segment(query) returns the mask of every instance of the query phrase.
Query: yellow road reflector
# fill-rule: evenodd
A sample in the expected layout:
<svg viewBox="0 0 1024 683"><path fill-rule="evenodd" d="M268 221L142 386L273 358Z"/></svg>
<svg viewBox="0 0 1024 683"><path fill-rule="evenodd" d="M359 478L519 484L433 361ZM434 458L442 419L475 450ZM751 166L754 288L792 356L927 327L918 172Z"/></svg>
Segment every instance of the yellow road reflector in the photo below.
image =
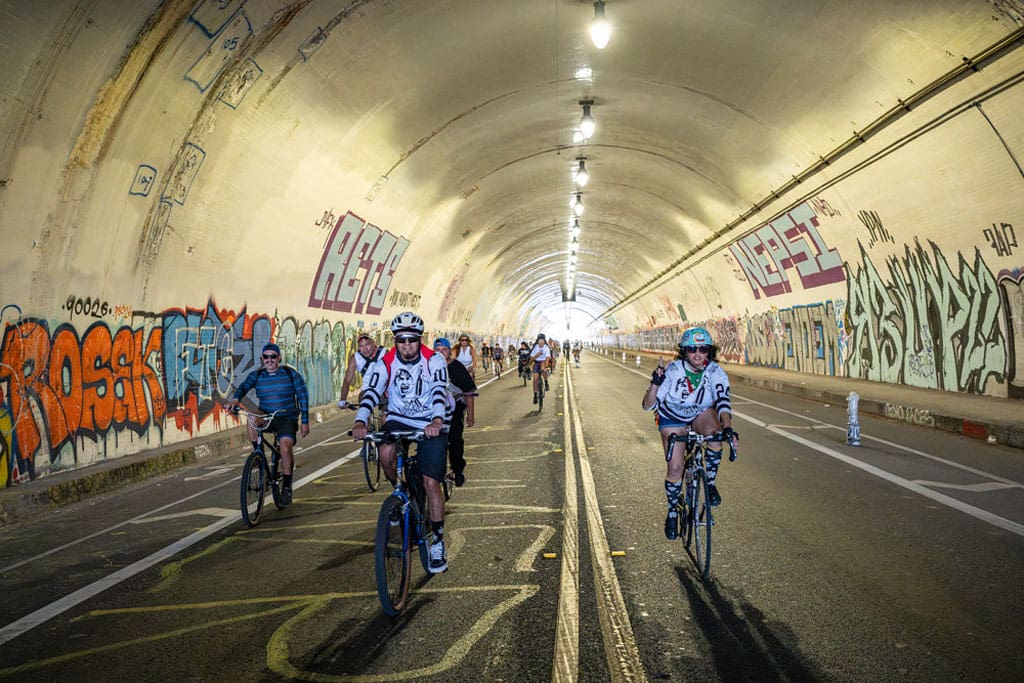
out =
<svg viewBox="0 0 1024 683"><path fill-rule="evenodd" d="M544 553L543 556L546 559L553 559L557 558L557 554L555 553Z"/></svg>
<svg viewBox="0 0 1024 683"><path fill-rule="evenodd" d="M556 448L552 450L554 451L552 452L559 453L563 452L563 449L560 448Z"/></svg>
<svg viewBox="0 0 1024 683"><path fill-rule="evenodd" d="M622 557L626 555L626 551L612 551L611 554L612 557Z"/></svg>

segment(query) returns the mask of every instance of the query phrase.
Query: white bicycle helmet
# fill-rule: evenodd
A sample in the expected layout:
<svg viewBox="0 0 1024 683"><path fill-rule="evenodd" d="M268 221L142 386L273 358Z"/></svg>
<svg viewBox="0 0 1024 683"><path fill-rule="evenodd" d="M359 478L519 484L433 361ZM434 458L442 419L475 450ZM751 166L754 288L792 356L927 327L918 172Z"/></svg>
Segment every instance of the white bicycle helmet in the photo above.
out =
<svg viewBox="0 0 1024 683"><path fill-rule="evenodd" d="M411 333L422 336L425 327L422 319L414 313L410 312L404 312L399 314L392 320L390 328L394 334L405 333Z"/></svg>

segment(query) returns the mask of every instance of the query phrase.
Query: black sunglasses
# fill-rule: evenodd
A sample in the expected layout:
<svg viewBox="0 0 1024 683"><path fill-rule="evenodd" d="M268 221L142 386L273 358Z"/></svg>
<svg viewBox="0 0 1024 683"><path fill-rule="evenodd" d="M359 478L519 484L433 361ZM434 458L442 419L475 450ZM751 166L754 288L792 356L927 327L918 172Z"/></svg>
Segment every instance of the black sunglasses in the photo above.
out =
<svg viewBox="0 0 1024 683"><path fill-rule="evenodd" d="M701 345L699 346L687 346L683 347L683 351L687 353L692 353L698 351L705 354L709 353L712 347L707 345Z"/></svg>
<svg viewBox="0 0 1024 683"><path fill-rule="evenodd" d="M411 343L416 342L420 340L420 336L396 336L395 339L396 343Z"/></svg>
<svg viewBox="0 0 1024 683"><path fill-rule="evenodd" d="M276 354L263 354L262 357L264 360L273 359L277 359L280 357Z"/></svg>

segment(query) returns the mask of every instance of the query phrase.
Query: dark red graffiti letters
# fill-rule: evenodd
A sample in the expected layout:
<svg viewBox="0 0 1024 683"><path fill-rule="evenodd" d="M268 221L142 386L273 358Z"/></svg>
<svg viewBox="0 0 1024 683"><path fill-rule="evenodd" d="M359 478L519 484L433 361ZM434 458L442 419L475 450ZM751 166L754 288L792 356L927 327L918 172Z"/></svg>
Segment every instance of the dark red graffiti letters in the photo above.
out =
<svg viewBox="0 0 1024 683"><path fill-rule="evenodd" d="M338 221L324 251L310 293L309 306L347 312L375 314L381 311L394 273L409 243L407 239L395 237L349 212Z"/></svg>
<svg viewBox="0 0 1024 683"><path fill-rule="evenodd" d="M795 270L803 288L808 289L842 281L845 277L842 261L837 251L826 244L817 229L817 218L808 204L804 203L776 219L757 228L730 245L729 250L740 265L749 282L755 298L776 296L793 291L786 270Z"/></svg>

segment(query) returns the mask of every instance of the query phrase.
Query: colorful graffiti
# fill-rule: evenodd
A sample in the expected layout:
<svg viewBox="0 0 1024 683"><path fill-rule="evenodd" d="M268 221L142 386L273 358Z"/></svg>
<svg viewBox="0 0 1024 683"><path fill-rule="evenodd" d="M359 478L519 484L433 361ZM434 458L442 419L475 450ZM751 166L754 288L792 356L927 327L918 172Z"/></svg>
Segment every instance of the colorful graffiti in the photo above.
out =
<svg viewBox="0 0 1024 683"><path fill-rule="evenodd" d="M903 256L886 257L885 265L889 278L883 278L860 242L861 262L854 271L847 265L849 338L848 374L852 377L960 392L984 393L989 380L1002 384L1006 377L1007 345L1002 329L1003 311L997 283L976 247L972 264L961 253L957 254L958 272L954 273L936 244L929 241L931 254L916 240L914 248L905 244Z"/></svg>
<svg viewBox="0 0 1024 683"><path fill-rule="evenodd" d="M831 301L783 309L774 309L749 317L746 322L746 335L743 346L743 354L748 364L830 376L845 376L844 358L843 327L842 321L844 301Z"/></svg>
<svg viewBox="0 0 1024 683"><path fill-rule="evenodd" d="M810 205L805 202L781 216L755 229L729 246L729 250L744 272L756 299L776 296L791 292L793 286L786 272L794 270L804 290L843 281L844 275L843 262L837 251L827 245L817 229L818 219Z"/></svg>
<svg viewBox="0 0 1024 683"><path fill-rule="evenodd" d="M1007 382L1008 398L1024 398L1024 269L1016 268L1012 270L1001 270L997 278L1004 315L1004 326L1010 339L1007 345Z"/></svg>
<svg viewBox="0 0 1024 683"><path fill-rule="evenodd" d="M303 321L219 308L211 299L204 308L169 309L159 313L133 312L129 319L91 321L83 330L68 321L53 326L46 320L8 316L4 321L0 353L0 487L20 482L52 470L66 469L189 438L205 425L215 431L221 428L221 406L247 374L257 368L261 346L274 339L281 346L286 362L304 374L313 406L333 403L344 372L345 347L353 344L356 328L326 321Z"/></svg>
<svg viewBox="0 0 1024 683"><path fill-rule="evenodd" d="M113 329L103 322L92 323L81 335L69 324L61 324L51 332L45 320L26 319L6 327L0 347L0 399L13 423L13 438L7 444L13 480L33 476L37 466L45 462L57 467L76 462L77 438L99 439L109 433L133 432L140 435L152 430L162 432L166 408L164 389L157 366L162 336L161 329L146 331L125 326Z"/></svg>

